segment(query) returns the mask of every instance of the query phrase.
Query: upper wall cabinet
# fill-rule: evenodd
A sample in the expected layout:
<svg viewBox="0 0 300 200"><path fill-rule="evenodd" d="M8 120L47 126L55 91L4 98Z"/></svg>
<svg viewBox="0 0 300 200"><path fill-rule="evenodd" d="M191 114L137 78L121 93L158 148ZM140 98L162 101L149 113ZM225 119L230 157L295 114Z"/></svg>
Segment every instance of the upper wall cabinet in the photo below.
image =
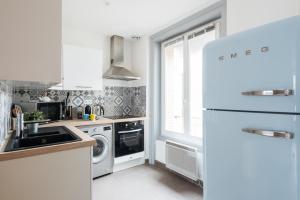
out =
<svg viewBox="0 0 300 200"><path fill-rule="evenodd" d="M63 45L63 79L62 83L63 89L68 90L102 90L102 86L103 54L102 50L82 47L69 45Z"/></svg>
<svg viewBox="0 0 300 200"><path fill-rule="evenodd" d="M61 52L62 30L61 26L62 20L62 11L61 0L0 0L0 7L0 79L3 80L30 81L35 81L47 83L56 83L60 82L61 76Z"/></svg>

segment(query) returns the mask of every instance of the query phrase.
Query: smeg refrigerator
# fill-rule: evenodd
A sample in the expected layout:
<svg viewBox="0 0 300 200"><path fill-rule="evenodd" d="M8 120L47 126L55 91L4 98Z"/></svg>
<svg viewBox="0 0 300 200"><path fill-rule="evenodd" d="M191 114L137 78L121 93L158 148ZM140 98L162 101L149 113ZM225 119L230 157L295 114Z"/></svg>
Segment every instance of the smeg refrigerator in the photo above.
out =
<svg viewBox="0 0 300 200"><path fill-rule="evenodd" d="M206 46L204 50L203 90L204 148L204 200L299 200L300 162L299 152L300 136L300 16L276 22L214 41Z"/></svg>

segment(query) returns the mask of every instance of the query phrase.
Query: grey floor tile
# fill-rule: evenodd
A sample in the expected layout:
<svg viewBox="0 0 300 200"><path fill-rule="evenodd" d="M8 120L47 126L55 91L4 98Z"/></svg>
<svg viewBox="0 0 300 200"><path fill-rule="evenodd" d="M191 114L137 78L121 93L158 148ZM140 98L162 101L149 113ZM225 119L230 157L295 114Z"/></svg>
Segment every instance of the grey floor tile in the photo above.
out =
<svg viewBox="0 0 300 200"><path fill-rule="evenodd" d="M202 190L201 188L170 172L169 171L153 167L146 165L135 167L130 169L114 173L110 175L97 179L93 181L93 199L96 200L202 200Z"/></svg>

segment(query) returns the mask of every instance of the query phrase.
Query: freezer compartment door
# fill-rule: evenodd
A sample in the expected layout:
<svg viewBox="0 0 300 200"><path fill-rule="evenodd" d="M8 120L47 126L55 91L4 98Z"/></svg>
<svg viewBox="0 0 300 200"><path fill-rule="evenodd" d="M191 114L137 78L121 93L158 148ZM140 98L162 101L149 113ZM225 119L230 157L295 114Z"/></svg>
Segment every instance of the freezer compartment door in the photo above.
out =
<svg viewBox="0 0 300 200"><path fill-rule="evenodd" d="M235 110L268 111L275 112L300 112L300 80L300 76L299 72L300 68L300 16L283 21L278 22L218 40L207 45L204 51L204 69L203 74L204 108Z"/></svg>
<svg viewBox="0 0 300 200"><path fill-rule="evenodd" d="M298 147L299 139L298 133L300 126L299 116L293 115L251 113L216 111L204 111L204 200L299 200L298 194L300 190L298 183L300 179L299 174L300 170L298 162L299 160L299 151Z"/></svg>

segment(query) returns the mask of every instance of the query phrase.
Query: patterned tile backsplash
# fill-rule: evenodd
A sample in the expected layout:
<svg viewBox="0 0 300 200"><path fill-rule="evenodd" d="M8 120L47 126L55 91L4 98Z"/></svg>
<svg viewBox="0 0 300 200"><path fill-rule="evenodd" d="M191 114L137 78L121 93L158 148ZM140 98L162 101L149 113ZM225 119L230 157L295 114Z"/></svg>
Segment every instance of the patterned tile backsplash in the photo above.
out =
<svg viewBox="0 0 300 200"><path fill-rule="evenodd" d="M0 82L0 144L4 139L7 133L8 133L10 121L10 114L12 97L11 93L11 89L4 83Z"/></svg>
<svg viewBox="0 0 300 200"><path fill-rule="evenodd" d="M67 104L76 108L82 107L86 105L91 105L92 107L100 105L104 107L105 112L105 116L126 115L146 116L146 86L136 87L121 87L105 86L103 91L70 91L70 96ZM35 89L25 90L13 90L13 103L17 103L38 101L38 98L44 95L46 95L54 101L63 101L66 99L68 91L62 90L43 90Z"/></svg>

